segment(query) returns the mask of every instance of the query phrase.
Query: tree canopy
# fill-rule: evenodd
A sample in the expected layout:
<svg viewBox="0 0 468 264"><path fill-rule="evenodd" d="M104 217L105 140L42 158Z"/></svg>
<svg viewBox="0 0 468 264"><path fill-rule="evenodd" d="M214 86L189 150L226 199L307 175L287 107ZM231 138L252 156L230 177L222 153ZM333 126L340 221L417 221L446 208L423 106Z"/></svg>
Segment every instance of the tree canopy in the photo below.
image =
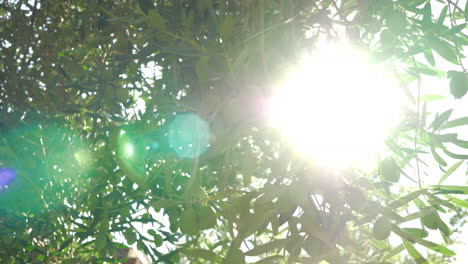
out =
<svg viewBox="0 0 468 264"><path fill-rule="evenodd" d="M461 178L458 185L443 185L464 163L468 141L453 130L468 124L468 115L452 119L451 101L465 99L468 88L464 49L468 42L466 27L468 7L451 0L329 0L313 1L291 0L252 1L184 0L6 1L0 7L0 263L121 263L115 251L133 244L155 263L323 263L394 263L400 261L400 254L409 256L417 263L429 263L422 249L427 249L444 262L456 253L450 249L452 238L468 207L466 178ZM286 77L287 69L299 61L304 52L312 52L321 40L335 41L343 38L355 48L371 54L372 63L382 65L395 76L407 99L406 116L388 138L371 171L354 168L336 171L305 157L266 121L265 102L272 94L274 85ZM436 94L425 94L423 80L428 76L445 79L447 84ZM430 112L430 106L444 100L449 102L443 111ZM443 241L433 242L428 234L439 232ZM311 84L311 89L329 89ZM455 213L460 217L447 221Z"/></svg>

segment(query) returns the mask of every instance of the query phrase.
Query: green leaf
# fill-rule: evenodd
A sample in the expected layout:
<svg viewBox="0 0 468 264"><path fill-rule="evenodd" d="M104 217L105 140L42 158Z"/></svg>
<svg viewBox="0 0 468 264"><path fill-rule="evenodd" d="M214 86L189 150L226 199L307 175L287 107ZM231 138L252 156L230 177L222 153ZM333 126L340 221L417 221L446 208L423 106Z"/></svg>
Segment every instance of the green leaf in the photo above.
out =
<svg viewBox="0 0 468 264"><path fill-rule="evenodd" d="M464 161L462 160L461 160L450 167L447 171L440 179L438 183L440 185L442 182L456 171Z"/></svg>
<svg viewBox="0 0 468 264"><path fill-rule="evenodd" d="M405 248L403 244L400 244L400 245L394 248L389 252L382 257L379 261L379 263L383 264L384 263L389 259L395 256L401 252Z"/></svg>
<svg viewBox="0 0 468 264"><path fill-rule="evenodd" d="M267 253L276 249L285 247L286 239L280 239L278 240L274 240L268 243L267 243L260 245L255 246L254 248L250 250L245 253L246 256L257 256L262 254Z"/></svg>
<svg viewBox="0 0 468 264"><path fill-rule="evenodd" d="M445 129L456 127L467 125L468 125L468 117L464 117L449 121L442 127Z"/></svg>
<svg viewBox="0 0 468 264"><path fill-rule="evenodd" d="M199 220L196 211L191 207L189 207L184 210L180 216L179 223L179 227L182 233L189 235L196 235L200 231Z"/></svg>
<svg viewBox="0 0 468 264"><path fill-rule="evenodd" d="M421 218L427 215L431 214L436 211L431 207L427 207L418 212L410 214L402 218L404 219L400 222L406 222L420 218Z"/></svg>
<svg viewBox="0 0 468 264"><path fill-rule="evenodd" d="M432 146L431 149L432 155L437 162L442 166L444 167L448 165L447 164L444 160L436 151Z"/></svg>
<svg viewBox="0 0 468 264"><path fill-rule="evenodd" d="M453 111L453 109L451 109L447 110L439 115L437 114L434 120L429 127L435 129L433 130L438 130L450 117Z"/></svg>
<svg viewBox="0 0 468 264"><path fill-rule="evenodd" d="M377 219L373 227L372 233L374 237L378 240L384 240L388 238L391 232L393 223L387 218L385 217L379 217L381 218Z"/></svg>
<svg viewBox="0 0 468 264"><path fill-rule="evenodd" d="M450 91L452 95L453 95L455 99L459 99L463 97L468 91L468 74L463 72L455 71L450 71Z"/></svg>
<svg viewBox="0 0 468 264"><path fill-rule="evenodd" d="M431 50L424 50L424 55L426 59L431 66L435 66L435 60Z"/></svg>
<svg viewBox="0 0 468 264"><path fill-rule="evenodd" d="M415 260L417 264L429 264L429 262L417 251L409 241L405 240L403 240L403 243L411 257Z"/></svg>
<svg viewBox="0 0 468 264"><path fill-rule="evenodd" d="M453 196L449 195L445 194L447 195L444 195L445 197L449 199L449 201L455 204L463 207L468 208L468 201L462 200Z"/></svg>
<svg viewBox="0 0 468 264"><path fill-rule="evenodd" d="M420 195L426 192L425 190L420 190L413 192L398 199L389 204L389 206L387 207L393 208L397 208L407 204Z"/></svg>
<svg viewBox="0 0 468 264"><path fill-rule="evenodd" d="M430 186L441 193L446 193L461 194L468 195L468 186L463 186L445 185L432 185L434 186Z"/></svg>
<svg viewBox="0 0 468 264"><path fill-rule="evenodd" d="M432 22L432 13L431 2L429 1L427 1L423 9L423 17L422 22L423 26L427 27L431 27L433 23Z"/></svg>
<svg viewBox="0 0 468 264"><path fill-rule="evenodd" d="M449 35L454 35L460 32L464 29L466 29L467 25L466 23L462 23L464 24L457 25L451 28L449 32L451 34Z"/></svg>
<svg viewBox="0 0 468 264"><path fill-rule="evenodd" d="M402 228L402 230L414 236L419 238L423 238L427 237L429 233L424 229L416 228Z"/></svg>
<svg viewBox="0 0 468 264"><path fill-rule="evenodd" d="M462 154L457 154L452 152L448 150L444 147L442 147L442 149L446 155L454 159L460 159L464 160L468 159L468 155Z"/></svg>
<svg viewBox="0 0 468 264"><path fill-rule="evenodd" d="M437 23L439 24L443 24L444 21L447 15L448 7L448 5L445 5L441 11L439 16L438 19Z"/></svg>
<svg viewBox="0 0 468 264"><path fill-rule="evenodd" d="M389 157L382 161L380 165L380 171L383 178L384 179L390 182L394 182L395 183L399 181L400 175L400 168L396 162L393 158Z"/></svg>
<svg viewBox="0 0 468 264"><path fill-rule="evenodd" d="M451 141L450 142L459 147L463 148L468 149L468 141L456 139Z"/></svg>
<svg viewBox="0 0 468 264"><path fill-rule="evenodd" d="M415 238L415 242L427 248L439 253L444 254L442 255L452 256L456 255L456 253L449 249L443 246L430 241L428 241L423 239Z"/></svg>
<svg viewBox="0 0 468 264"><path fill-rule="evenodd" d="M442 40L437 37L431 35L427 35L426 38L428 41L430 46L442 57L448 61L454 63L452 64L456 64L458 63L457 56L452 46L445 41Z"/></svg>
<svg viewBox="0 0 468 264"><path fill-rule="evenodd" d="M201 249L197 248L183 248L185 249L181 249L181 253L187 256L187 257L196 259L198 258L210 261L214 263L218 263L222 261L222 258L212 251L210 250Z"/></svg>

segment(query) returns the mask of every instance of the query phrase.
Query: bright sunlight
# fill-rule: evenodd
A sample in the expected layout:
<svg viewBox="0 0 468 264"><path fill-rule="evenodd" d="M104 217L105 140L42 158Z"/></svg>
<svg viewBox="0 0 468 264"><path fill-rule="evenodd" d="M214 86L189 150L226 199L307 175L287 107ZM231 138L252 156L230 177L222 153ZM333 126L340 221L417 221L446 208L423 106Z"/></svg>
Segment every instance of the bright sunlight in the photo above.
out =
<svg viewBox="0 0 468 264"><path fill-rule="evenodd" d="M281 129L290 141L296 145L303 152L319 162L337 167L358 165L367 160L372 159L382 147L383 142L391 127L397 123L401 114L402 97L394 79L387 73L375 65L369 64L366 56L342 43L337 44L321 43L312 56L306 56L296 69L290 73L289 77L278 89L270 104L270 115L272 124Z"/></svg>

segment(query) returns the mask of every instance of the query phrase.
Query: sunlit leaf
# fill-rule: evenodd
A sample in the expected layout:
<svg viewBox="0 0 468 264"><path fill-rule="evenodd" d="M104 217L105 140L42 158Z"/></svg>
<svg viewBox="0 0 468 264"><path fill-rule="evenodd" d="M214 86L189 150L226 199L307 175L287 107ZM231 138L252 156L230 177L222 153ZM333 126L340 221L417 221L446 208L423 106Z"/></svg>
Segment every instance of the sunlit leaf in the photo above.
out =
<svg viewBox="0 0 468 264"><path fill-rule="evenodd" d="M415 249L411 243L405 240L403 240L403 243L406 248L408 252L415 261L416 263L421 264L429 264L429 262Z"/></svg>
<svg viewBox="0 0 468 264"><path fill-rule="evenodd" d="M445 185L432 185L434 186L430 186L439 192L442 193L450 194L448 193L455 194L463 194L468 195L468 186L463 186Z"/></svg>
<svg viewBox="0 0 468 264"><path fill-rule="evenodd" d="M456 171L464 161L460 161L451 166L447 171L440 179L438 183L440 185L442 182Z"/></svg>
<svg viewBox="0 0 468 264"><path fill-rule="evenodd" d="M424 191L426 190L418 190L414 192L413 192L398 199L389 204L389 207L392 208L397 208L407 204L420 195L426 192Z"/></svg>

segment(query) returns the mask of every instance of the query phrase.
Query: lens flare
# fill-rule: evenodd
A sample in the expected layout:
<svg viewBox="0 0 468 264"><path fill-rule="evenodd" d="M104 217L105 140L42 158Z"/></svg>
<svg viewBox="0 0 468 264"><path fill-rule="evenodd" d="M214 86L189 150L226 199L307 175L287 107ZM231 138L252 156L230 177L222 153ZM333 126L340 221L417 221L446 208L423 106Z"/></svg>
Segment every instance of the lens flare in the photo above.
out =
<svg viewBox="0 0 468 264"><path fill-rule="evenodd" d="M313 56L305 57L298 67L280 87L275 96L271 99L270 112L271 123L283 131L287 138L292 142L303 152L311 156L314 160L335 166L348 166L362 163L374 156L381 148L390 128L398 123L401 113L403 98L394 79L383 70L374 65L369 65L367 57L345 44L321 43Z"/></svg>
<svg viewBox="0 0 468 264"><path fill-rule="evenodd" d="M3 189L8 187L16 178L16 174L13 169L7 168L0 168L0 191Z"/></svg>
<svg viewBox="0 0 468 264"><path fill-rule="evenodd" d="M184 113L176 117L169 126L168 137L170 147L181 157L186 158L194 158L205 152L208 147L210 131L207 123L197 115L190 113Z"/></svg>

